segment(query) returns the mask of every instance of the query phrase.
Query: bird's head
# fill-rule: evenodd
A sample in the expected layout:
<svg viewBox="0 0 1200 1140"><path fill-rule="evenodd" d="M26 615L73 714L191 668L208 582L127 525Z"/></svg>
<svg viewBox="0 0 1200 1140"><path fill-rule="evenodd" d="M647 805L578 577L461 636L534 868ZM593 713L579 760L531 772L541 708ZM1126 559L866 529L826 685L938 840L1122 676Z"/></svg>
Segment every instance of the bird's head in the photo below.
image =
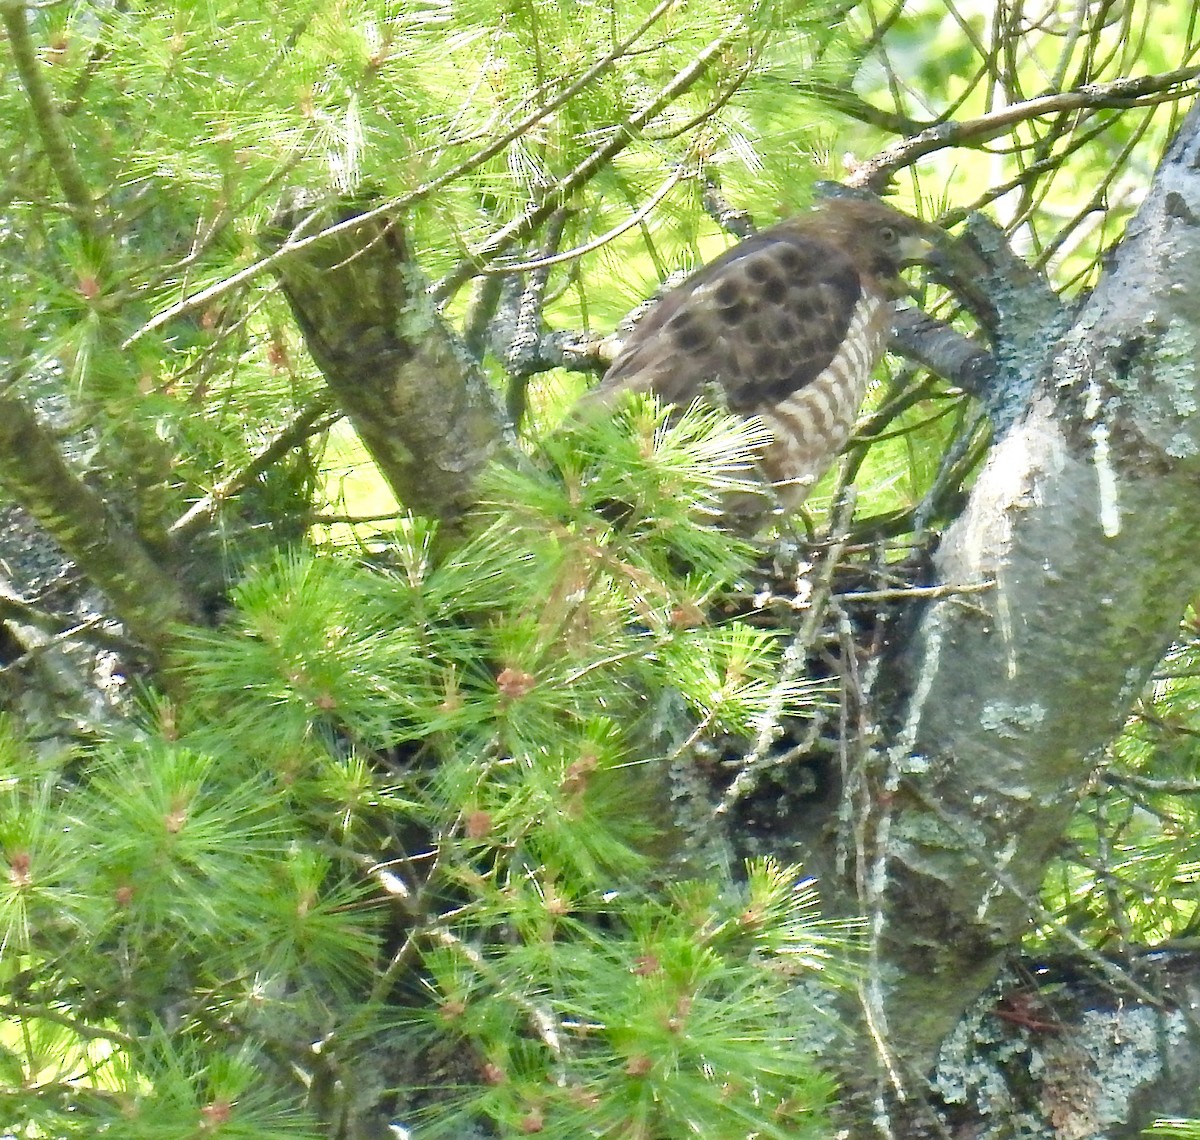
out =
<svg viewBox="0 0 1200 1140"><path fill-rule="evenodd" d="M872 278L893 296L902 296L909 290L899 276L905 266L936 262L944 235L936 227L897 210L880 201L848 197L826 199L796 224L831 238L853 258L860 272Z"/></svg>

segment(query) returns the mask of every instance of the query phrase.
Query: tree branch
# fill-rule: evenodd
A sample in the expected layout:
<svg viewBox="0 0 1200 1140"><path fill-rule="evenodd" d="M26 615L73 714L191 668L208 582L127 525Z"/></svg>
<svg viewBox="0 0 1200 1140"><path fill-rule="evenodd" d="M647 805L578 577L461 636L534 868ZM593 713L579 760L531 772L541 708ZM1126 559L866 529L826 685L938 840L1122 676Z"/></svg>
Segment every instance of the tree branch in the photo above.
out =
<svg viewBox="0 0 1200 1140"><path fill-rule="evenodd" d="M975 119L936 123L902 139L856 167L848 181L855 186L869 188L881 194L897 171L938 150L960 146L979 146L1023 121L1083 108L1129 108L1159 102L1164 95L1169 98L1185 98L1189 93L1185 85L1200 75L1200 67L1194 66L1154 75L1119 79L1108 83L1086 84L1071 90L1047 94L989 112Z"/></svg>
<svg viewBox="0 0 1200 1140"><path fill-rule="evenodd" d="M357 211L348 206L332 206L313 213L301 200L281 207L274 220L279 232L293 233L300 218L312 217L321 223L326 237L277 263L274 268L312 354L340 407L345 411L398 499L409 509L453 524L473 504L472 481L485 463L511 446L508 426L487 381L458 338L435 311L422 275L409 255L399 221L380 218L376 210L365 211L363 225L349 226Z"/></svg>
<svg viewBox="0 0 1200 1140"><path fill-rule="evenodd" d="M89 579L107 595L123 625L159 659L171 640L173 625L190 619L194 608L176 581L161 568L132 531L123 526L113 515L104 499L68 468L54 440L25 402L9 394L0 393L0 484L24 508L35 517Z"/></svg>
<svg viewBox="0 0 1200 1140"><path fill-rule="evenodd" d="M988 388L995 371L995 362L991 354L975 340L915 308L906 308L896 311L890 348L972 395L979 396Z"/></svg>

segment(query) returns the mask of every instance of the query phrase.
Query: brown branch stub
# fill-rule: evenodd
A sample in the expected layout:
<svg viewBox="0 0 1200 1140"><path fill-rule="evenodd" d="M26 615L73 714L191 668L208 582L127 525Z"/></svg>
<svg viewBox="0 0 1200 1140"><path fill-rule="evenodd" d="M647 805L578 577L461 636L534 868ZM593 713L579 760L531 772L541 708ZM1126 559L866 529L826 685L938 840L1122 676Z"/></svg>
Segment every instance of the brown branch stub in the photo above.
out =
<svg viewBox="0 0 1200 1140"><path fill-rule="evenodd" d="M265 241L280 247L298 225L337 226L337 231L281 260L273 267L313 356L340 407L347 413L380 471L405 508L452 524L474 504L473 480L485 463L508 448L510 439L504 416L482 373L430 300L423 277L408 250L400 221L343 202L314 207L295 194L277 212ZM361 213L364 221L358 226L341 225Z"/></svg>

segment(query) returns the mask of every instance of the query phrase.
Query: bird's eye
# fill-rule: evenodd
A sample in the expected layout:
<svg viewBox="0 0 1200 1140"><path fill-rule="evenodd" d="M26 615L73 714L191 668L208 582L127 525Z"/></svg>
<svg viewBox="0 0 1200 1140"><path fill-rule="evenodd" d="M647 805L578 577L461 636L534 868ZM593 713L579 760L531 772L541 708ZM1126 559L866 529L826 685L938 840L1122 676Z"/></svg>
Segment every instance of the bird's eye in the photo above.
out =
<svg viewBox="0 0 1200 1140"><path fill-rule="evenodd" d="M897 241L898 235L896 230L891 226L884 225L878 232L879 239L885 244L892 245Z"/></svg>

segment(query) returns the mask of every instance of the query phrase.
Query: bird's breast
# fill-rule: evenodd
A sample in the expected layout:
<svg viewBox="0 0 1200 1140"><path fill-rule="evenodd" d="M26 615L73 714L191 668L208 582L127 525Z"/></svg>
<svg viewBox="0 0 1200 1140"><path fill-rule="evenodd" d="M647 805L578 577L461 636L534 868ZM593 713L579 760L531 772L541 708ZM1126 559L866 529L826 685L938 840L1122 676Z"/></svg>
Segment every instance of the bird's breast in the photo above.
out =
<svg viewBox="0 0 1200 1140"><path fill-rule="evenodd" d="M757 411L774 438L763 454L762 465L785 506L794 507L800 505L849 439L873 371L885 349L891 326L891 307L887 300L876 293L866 293L858 301L844 336L831 360L814 380L775 403L765 404Z"/></svg>

